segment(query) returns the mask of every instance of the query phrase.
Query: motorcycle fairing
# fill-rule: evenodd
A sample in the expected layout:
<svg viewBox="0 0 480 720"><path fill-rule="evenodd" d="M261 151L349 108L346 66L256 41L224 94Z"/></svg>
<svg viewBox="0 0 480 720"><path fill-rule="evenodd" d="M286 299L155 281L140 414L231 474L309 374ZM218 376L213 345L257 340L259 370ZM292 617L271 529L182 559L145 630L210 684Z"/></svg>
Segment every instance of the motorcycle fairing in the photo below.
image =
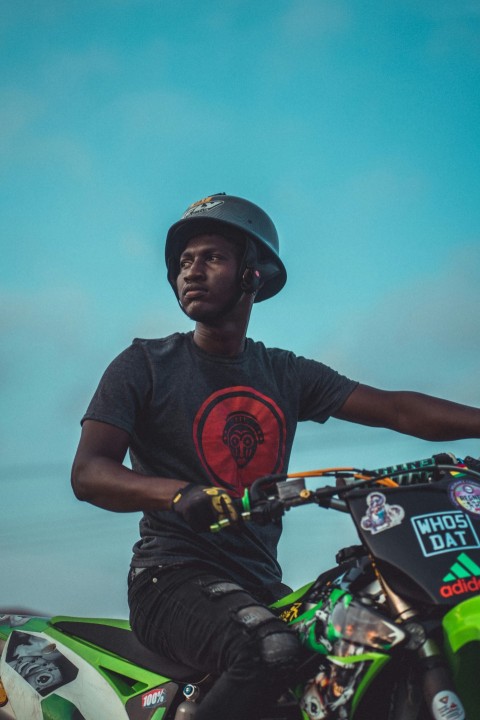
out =
<svg viewBox="0 0 480 720"><path fill-rule="evenodd" d="M322 599L291 624L296 627L302 644L305 648L318 654L319 658L316 674L308 679L299 696L301 707L310 720L320 720L334 715L342 708L342 712L354 713L366 690L383 667L390 659L390 651L405 640L405 632L370 605L360 602L344 589L334 584L330 577L322 588L315 582L309 595ZM307 592L306 600L310 599Z"/></svg>
<svg viewBox="0 0 480 720"><path fill-rule="evenodd" d="M42 707L44 700L53 694L64 699L86 718L100 717L104 720L119 720L128 718L120 698L102 674L95 667L65 645L48 633L25 632L22 627L22 632L12 631L5 646L0 663L0 675L15 717L38 719L49 718L43 712ZM62 658L55 662L57 669L52 693L42 695L36 686L31 684L12 663L11 659L18 656L19 649L30 646L32 664L40 662L42 658L54 653ZM69 668L74 667L76 672L67 671L66 677L62 677L65 661ZM47 705L51 705L52 701L47 701Z"/></svg>
<svg viewBox="0 0 480 720"><path fill-rule="evenodd" d="M105 720L159 720L178 694L178 684L158 674L126 660L108 651L101 645L71 636L55 627L55 620L23 617L19 619L5 619L0 628L0 673L9 702L5 710L11 709L7 717L27 717L33 720L51 720L72 715L77 720L95 720L100 717ZM53 645L77 668L78 676L67 684L42 698L6 661L9 643L13 634L20 631L28 636L41 638L47 645ZM92 628L97 622L101 627L104 622L111 626L128 630L128 622L120 620L96 620L89 618L88 622ZM70 619L81 622L79 618Z"/></svg>
<svg viewBox="0 0 480 720"><path fill-rule="evenodd" d="M306 584L297 590L290 593L273 603L270 607L275 610L285 608L285 607L301 600L306 594L314 583L312 582Z"/></svg>
<svg viewBox="0 0 480 720"><path fill-rule="evenodd" d="M391 588L400 595L416 603L452 606L467 598L480 593L480 521L472 518L452 503L449 497L449 487L456 477L429 485L421 485L392 488L382 487L380 491L369 489L355 490L348 494L346 499L360 537L375 561L379 570ZM383 513L374 530L365 520L372 511L372 497L374 493L385 497ZM390 508L401 508L392 514L393 522L386 520Z"/></svg>
<svg viewBox="0 0 480 720"><path fill-rule="evenodd" d="M43 697L74 681L78 674L78 669L59 649L55 643L43 633L36 634L15 630L10 635L9 641L4 656L4 661L33 688L37 693Z"/></svg>
<svg viewBox="0 0 480 720"><path fill-rule="evenodd" d="M460 603L447 612L443 618L444 640L444 648L452 671L455 684L465 707L467 718L473 718L477 716L480 705L480 685L478 681L478 661L480 654L480 596L475 596Z"/></svg>
<svg viewBox="0 0 480 720"><path fill-rule="evenodd" d="M281 619L288 623L295 622L301 618L309 610L316 604L309 601L309 591L314 583L308 583L300 588L296 591L288 594L274 603L270 605L270 609Z"/></svg>

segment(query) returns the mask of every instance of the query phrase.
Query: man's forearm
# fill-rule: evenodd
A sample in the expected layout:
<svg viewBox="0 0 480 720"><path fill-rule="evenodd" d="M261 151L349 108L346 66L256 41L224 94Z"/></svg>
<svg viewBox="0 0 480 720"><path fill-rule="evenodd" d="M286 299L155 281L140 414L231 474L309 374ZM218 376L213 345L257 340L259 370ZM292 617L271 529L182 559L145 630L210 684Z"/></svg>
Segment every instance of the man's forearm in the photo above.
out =
<svg viewBox="0 0 480 720"><path fill-rule="evenodd" d="M119 512L129 512L149 510L165 510L170 508L172 498L179 489L187 483L175 479L141 475L127 468L117 461L102 457L94 458L83 464L79 463L74 466L72 473L72 485L77 498L108 510Z"/></svg>
<svg viewBox="0 0 480 720"><path fill-rule="evenodd" d="M408 391L387 391L360 384L350 395L335 416L341 419L366 425L386 428L432 441L440 441L473 438L480 438L480 409L441 399L420 393Z"/></svg>
<svg viewBox="0 0 480 720"><path fill-rule="evenodd" d="M416 436L426 440L437 441L455 440L470 438L480 438L480 409L422 394L413 392L395 392L392 399L396 406L397 424L396 429L400 432Z"/></svg>

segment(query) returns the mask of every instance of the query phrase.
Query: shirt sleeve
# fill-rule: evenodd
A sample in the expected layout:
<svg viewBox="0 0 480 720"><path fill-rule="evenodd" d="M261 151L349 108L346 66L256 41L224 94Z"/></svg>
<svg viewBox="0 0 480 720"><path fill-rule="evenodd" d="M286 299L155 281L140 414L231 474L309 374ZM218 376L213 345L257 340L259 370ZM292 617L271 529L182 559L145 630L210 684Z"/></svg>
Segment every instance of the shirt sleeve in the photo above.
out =
<svg viewBox="0 0 480 720"><path fill-rule="evenodd" d="M103 375L93 397L81 422L88 420L93 420L107 423L120 428L132 435L136 421L145 405L151 395L152 377L150 365L141 345L135 342L125 350L110 363Z"/></svg>
<svg viewBox="0 0 480 720"><path fill-rule="evenodd" d="M300 380L300 398L299 421L310 420L323 423L340 409L353 390L358 386L358 382L351 380L321 362L300 357L296 358L298 375Z"/></svg>

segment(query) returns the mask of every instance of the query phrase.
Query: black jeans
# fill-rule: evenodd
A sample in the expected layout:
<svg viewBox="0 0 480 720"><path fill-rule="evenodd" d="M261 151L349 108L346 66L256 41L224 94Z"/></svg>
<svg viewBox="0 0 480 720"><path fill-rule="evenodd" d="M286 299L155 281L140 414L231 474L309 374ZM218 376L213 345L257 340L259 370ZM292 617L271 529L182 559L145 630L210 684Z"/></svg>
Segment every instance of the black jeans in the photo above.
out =
<svg viewBox="0 0 480 720"><path fill-rule="evenodd" d="M290 669L295 665L299 651L297 636L263 604L228 578L204 568L182 566L147 569L129 580L130 623L139 640L150 649L175 661L186 664L203 672L218 675L218 680L198 706L196 720L253 720L260 717L264 708L282 693Z"/></svg>

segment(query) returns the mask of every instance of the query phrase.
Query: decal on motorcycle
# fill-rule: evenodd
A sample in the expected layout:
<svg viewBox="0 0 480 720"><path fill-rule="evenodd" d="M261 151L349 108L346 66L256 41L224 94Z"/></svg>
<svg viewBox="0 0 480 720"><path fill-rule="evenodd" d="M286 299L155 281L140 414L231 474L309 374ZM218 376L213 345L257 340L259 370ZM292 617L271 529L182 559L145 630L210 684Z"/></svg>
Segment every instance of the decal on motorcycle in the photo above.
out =
<svg viewBox="0 0 480 720"><path fill-rule="evenodd" d="M463 479L460 479L450 484L448 489L451 502L456 506L459 507L473 517L480 520L480 486L478 483Z"/></svg>
<svg viewBox="0 0 480 720"><path fill-rule="evenodd" d="M444 585L441 586L439 591L441 596L447 598L457 595L462 595L468 593L476 593L480 592L480 566L476 563L465 553L461 553L450 568L448 573L443 578Z"/></svg>
<svg viewBox="0 0 480 720"><path fill-rule="evenodd" d="M296 628L301 644L313 650L327 653L332 650L333 645L327 637L330 618L334 602L331 597L328 597L323 605L319 605L313 613L307 613L305 617L299 622Z"/></svg>
<svg viewBox="0 0 480 720"><path fill-rule="evenodd" d="M480 547L480 542L469 518L461 511L443 511L445 512L431 513L412 517L411 522L415 531L423 556L428 557L454 551Z"/></svg>
<svg viewBox="0 0 480 720"><path fill-rule="evenodd" d="M60 687L69 683L77 677L78 670L56 647L55 643L50 639L14 630L11 635L6 656L6 663L16 672L40 695L44 697Z"/></svg>
<svg viewBox="0 0 480 720"><path fill-rule="evenodd" d="M389 529L401 523L405 516L404 509L398 505L389 505L384 494L379 492L372 492L367 496L366 501L368 506L365 514L361 520L361 525L362 529L369 531L372 535Z"/></svg>
<svg viewBox="0 0 480 720"><path fill-rule="evenodd" d="M157 707L166 703L167 693L165 688L157 688L145 693L141 696L141 700L142 708L150 708Z"/></svg>
<svg viewBox="0 0 480 720"><path fill-rule="evenodd" d="M279 616L283 621L287 622L291 622L295 620L299 617L301 608L304 606L304 602L295 602L283 611Z"/></svg>
<svg viewBox="0 0 480 720"><path fill-rule="evenodd" d="M25 624L30 620L30 616L14 614L6 614L4 615L0 615L0 625L5 625L12 628L14 627L18 627Z"/></svg>
<svg viewBox="0 0 480 720"><path fill-rule="evenodd" d="M432 701L432 709L434 720L465 720L465 713L461 702L457 695L452 691L441 691L435 695Z"/></svg>
<svg viewBox="0 0 480 720"><path fill-rule="evenodd" d="M178 685L172 681L168 681L162 685L154 687L149 690L130 698L126 704L126 709L128 717L132 720L151 720L164 713L163 718L168 713L168 709L174 699L180 691Z"/></svg>

